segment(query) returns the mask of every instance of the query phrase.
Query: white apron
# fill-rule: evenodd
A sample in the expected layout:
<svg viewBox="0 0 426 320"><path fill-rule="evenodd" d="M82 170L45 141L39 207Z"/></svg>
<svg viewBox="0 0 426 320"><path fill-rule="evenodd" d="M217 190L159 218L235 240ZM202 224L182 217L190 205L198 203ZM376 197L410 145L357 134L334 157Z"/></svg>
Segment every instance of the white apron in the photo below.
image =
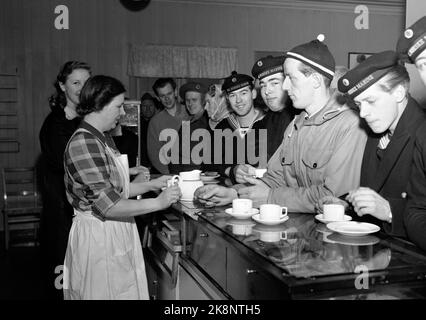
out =
<svg viewBox="0 0 426 320"><path fill-rule="evenodd" d="M91 299L104 300L133 299L149 299L145 267L140 239L136 224L133 217L124 218L120 221L107 220L103 221L93 216L91 212L83 212L74 210L75 215L69 236L64 266L63 280L64 298L68 300L87 300ZM116 156L110 148L106 145L106 151L113 159L118 169L123 187L122 198L128 199L129 194L129 171L127 159L127 155Z"/></svg>

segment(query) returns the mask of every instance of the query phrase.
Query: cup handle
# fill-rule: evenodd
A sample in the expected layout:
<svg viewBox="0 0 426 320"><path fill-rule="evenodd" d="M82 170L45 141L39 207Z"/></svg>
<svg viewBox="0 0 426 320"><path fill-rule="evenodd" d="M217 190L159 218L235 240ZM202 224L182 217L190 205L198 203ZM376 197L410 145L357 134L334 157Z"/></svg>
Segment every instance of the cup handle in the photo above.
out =
<svg viewBox="0 0 426 320"><path fill-rule="evenodd" d="M286 207L281 207L282 211L285 211L284 215L286 216L288 213L288 208Z"/></svg>
<svg viewBox="0 0 426 320"><path fill-rule="evenodd" d="M282 231L281 234L280 239L283 240L287 240L287 231Z"/></svg>
<svg viewBox="0 0 426 320"><path fill-rule="evenodd" d="M171 178L173 186L175 183L178 183L179 184L181 180L180 176L178 175L175 175Z"/></svg>
<svg viewBox="0 0 426 320"><path fill-rule="evenodd" d="M180 176L176 175L172 176L167 182L167 187L171 187L177 183L175 182L179 183L180 181Z"/></svg>

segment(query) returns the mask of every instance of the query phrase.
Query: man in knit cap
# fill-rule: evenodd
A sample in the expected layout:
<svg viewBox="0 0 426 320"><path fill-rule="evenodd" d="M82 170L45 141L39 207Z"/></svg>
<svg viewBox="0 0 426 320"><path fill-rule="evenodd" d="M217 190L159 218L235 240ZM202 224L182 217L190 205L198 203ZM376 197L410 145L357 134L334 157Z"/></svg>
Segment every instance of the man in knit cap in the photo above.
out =
<svg viewBox="0 0 426 320"><path fill-rule="evenodd" d="M327 195L340 196L359 186L361 163L367 135L361 127L358 115L345 105L338 104L333 90L330 90L330 84L334 74L335 66L334 58L324 43L322 38L300 45L285 53L283 90L286 90L293 103L293 106L301 112L286 129L281 146L268 163L267 173L260 179L246 177L246 183L252 185L238 190L232 189L201 190L196 193L197 197L208 205L218 205L226 203L237 197L253 199L255 206L265 203L272 203L287 207L291 212L315 212L315 203L321 198Z"/></svg>

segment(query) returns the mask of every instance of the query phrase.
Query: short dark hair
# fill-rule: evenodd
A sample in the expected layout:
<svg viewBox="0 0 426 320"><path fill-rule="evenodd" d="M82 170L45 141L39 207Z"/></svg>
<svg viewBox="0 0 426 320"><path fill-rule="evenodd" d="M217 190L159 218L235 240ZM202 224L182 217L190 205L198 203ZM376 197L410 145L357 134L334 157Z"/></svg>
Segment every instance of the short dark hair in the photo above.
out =
<svg viewBox="0 0 426 320"><path fill-rule="evenodd" d="M54 94L49 97L49 104L52 110L57 109L62 109L66 106L67 102L65 94L60 87L60 83L64 84L71 73L75 70L79 69L83 69L88 71L89 75L91 75L91 68L87 63L79 61L68 61L62 65L54 83L54 86L56 90Z"/></svg>
<svg viewBox="0 0 426 320"><path fill-rule="evenodd" d="M102 75L94 76L87 81L83 87L80 94L80 102L76 109L77 113L81 116L83 116L92 112L99 111L101 110L117 96L125 92L126 92L123 84L118 80L112 77Z"/></svg>
<svg viewBox="0 0 426 320"><path fill-rule="evenodd" d="M398 64L389 71L383 78L379 80L379 85L383 91L387 92L391 92L393 89L399 85L402 85L408 93L410 81L410 79L409 75L406 69L403 65Z"/></svg>
<svg viewBox="0 0 426 320"><path fill-rule="evenodd" d="M173 90L175 90L177 86L175 80L172 78L160 78L156 80L153 85L152 88L155 94L158 96L158 94L157 89L165 87L168 83L169 84L172 86Z"/></svg>

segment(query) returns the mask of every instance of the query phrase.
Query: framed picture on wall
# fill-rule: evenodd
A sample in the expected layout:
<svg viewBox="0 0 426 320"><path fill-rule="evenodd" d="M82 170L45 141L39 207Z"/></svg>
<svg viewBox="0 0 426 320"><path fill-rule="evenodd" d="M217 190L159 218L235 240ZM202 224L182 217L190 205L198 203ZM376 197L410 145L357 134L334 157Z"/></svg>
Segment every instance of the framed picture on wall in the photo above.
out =
<svg viewBox="0 0 426 320"><path fill-rule="evenodd" d="M351 69L355 67L357 65L362 62L374 53L351 52L349 52L348 55L348 68Z"/></svg>

